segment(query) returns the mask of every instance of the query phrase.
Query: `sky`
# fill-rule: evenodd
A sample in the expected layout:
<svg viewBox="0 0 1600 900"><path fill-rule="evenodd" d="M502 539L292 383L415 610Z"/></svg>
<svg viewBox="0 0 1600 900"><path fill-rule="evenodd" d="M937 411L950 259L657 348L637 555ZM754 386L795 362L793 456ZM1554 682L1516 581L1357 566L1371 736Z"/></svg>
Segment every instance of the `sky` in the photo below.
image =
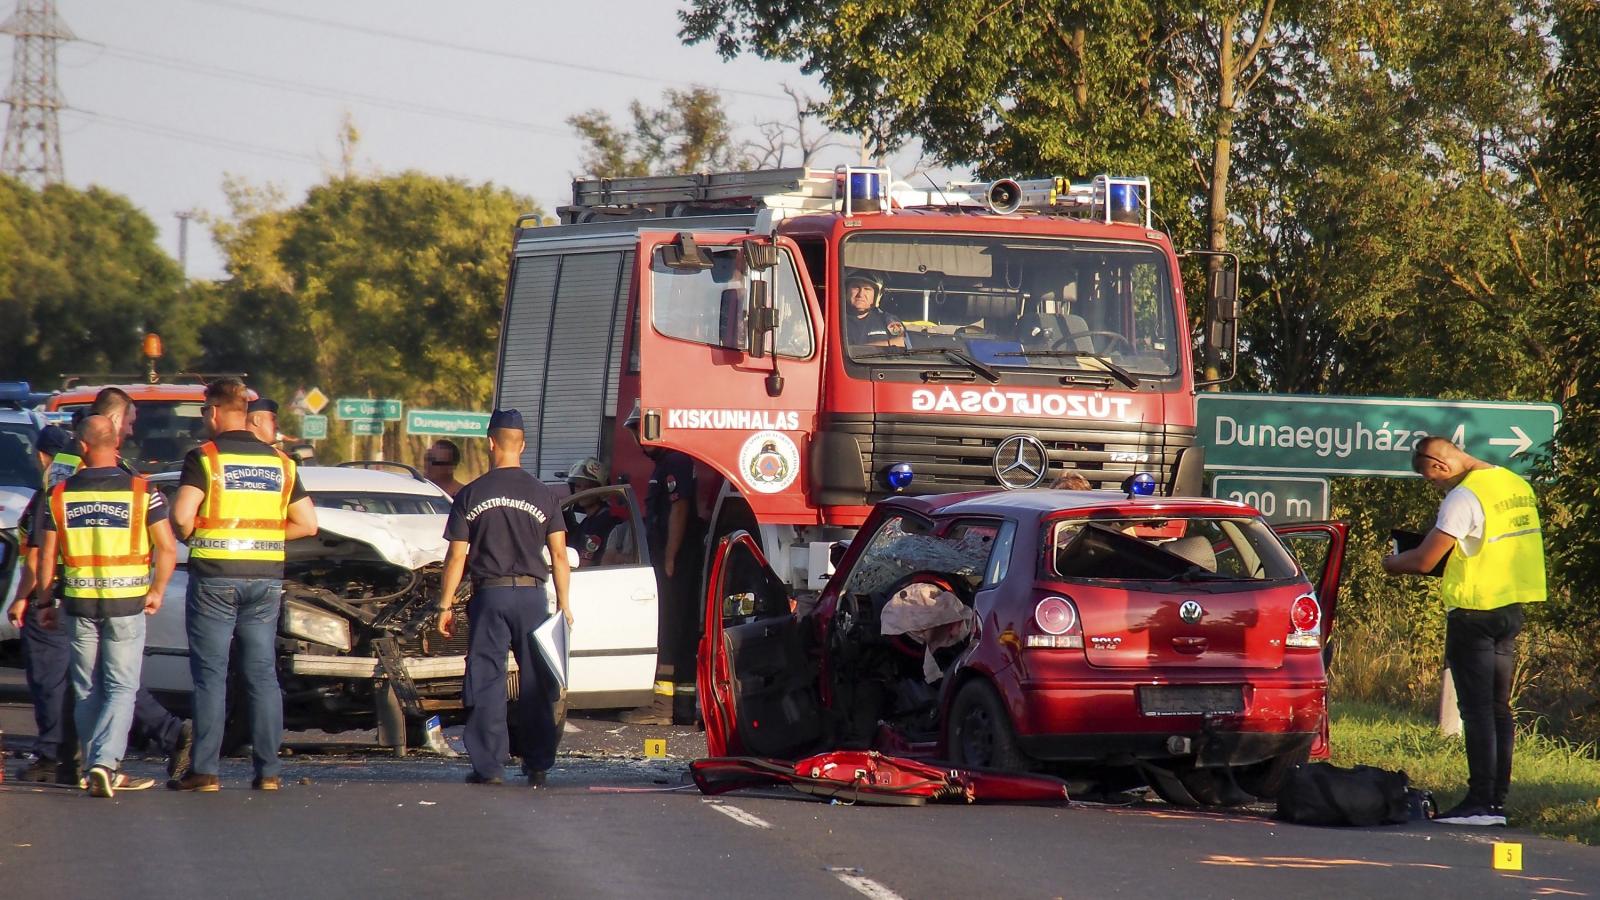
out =
<svg viewBox="0 0 1600 900"><path fill-rule="evenodd" d="M677 38L676 0L455 0L449 3L380 0L57 0L58 12L80 40L59 47L59 82L68 108L60 113L65 179L76 188L98 185L127 195L160 226L162 248L177 256L178 211L225 214L224 177L278 187L291 202L340 166L340 125L348 113L360 134L355 161L360 172L395 172L408 169L502 185L536 200L549 212L570 198L570 183L580 166L581 147L564 120L574 113L598 107L624 121L632 99L656 102L665 88L703 85L721 90L731 119L753 137L755 122L792 119L794 106L781 89L787 84L821 97L820 84L791 65L744 57L725 63L710 46L685 46ZM190 277L222 277L222 259L199 221L190 225L188 265ZM0 71L10 78L10 40L0 35ZM856 152L842 146L821 162L849 162Z"/></svg>

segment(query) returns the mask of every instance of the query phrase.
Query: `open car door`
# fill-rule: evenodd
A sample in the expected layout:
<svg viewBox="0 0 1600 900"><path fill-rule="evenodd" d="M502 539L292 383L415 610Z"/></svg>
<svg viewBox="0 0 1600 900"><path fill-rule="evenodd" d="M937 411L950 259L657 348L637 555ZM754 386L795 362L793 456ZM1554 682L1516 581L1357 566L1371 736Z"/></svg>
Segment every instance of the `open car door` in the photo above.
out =
<svg viewBox="0 0 1600 900"><path fill-rule="evenodd" d="M806 646L802 621L791 612L788 591L770 567L755 540L745 531L736 531L721 539L713 555L708 582L704 626L698 653L697 687L704 717L709 757L758 756L791 759L814 744L823 730L815 664Z"/></svg>
<svg viewBox="0 0 1600 900"><path fill-rule="evenodd" d="M569 545L582 559L570 573L570 598L575 622L569 648L568 707L576 709L638 707L652 702L657 653L658 587L643 536L641 516L635 494L628 485L600 487L565 498L561 507L569 528ZM598 529L580 526L591 516L603 516L609 527Z"/></svg>
<svg viewBox="0 0 1600 900"><path fill-rule="evenodd" d="M1349 530L1348 523L1336 521L1279 524L1272 527L1274 531L1289 549L1315 586L1317 599L1322 611L1322 626L1325 665L1331 663L1331 646L1329 642L1337 610L1338 592L1342 572L1345 544Z"/></svg>
<svg viewBox="0 0 1600 900"><path fill-rule="evenodd" d="M1338 592L1342 571L1345 546L1349 530L1348 523L1336 521L1281 524L1273 526L1274 531L1289 549L1313 583L1317 599L1322 611L1323 660L1325 669L1330 666L1333 658L1332 630L1337 610ZM1320 737L1312 744L1311 759L1328 759L1331 753L1329 718L1324 715Z"/></svg>

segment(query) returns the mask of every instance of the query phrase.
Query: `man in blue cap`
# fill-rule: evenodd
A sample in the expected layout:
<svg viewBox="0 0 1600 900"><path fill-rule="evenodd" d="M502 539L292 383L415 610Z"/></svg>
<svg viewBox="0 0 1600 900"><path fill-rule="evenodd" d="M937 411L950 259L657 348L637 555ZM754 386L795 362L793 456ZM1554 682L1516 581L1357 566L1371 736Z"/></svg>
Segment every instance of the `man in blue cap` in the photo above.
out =
<svg viewBox="0 0 1600 900"><path fill-rule="evenodd" d="M270 446L276 444L279 439L278 415L279 407L276 401L263 397L249 402L247 406L247 429L261 442Z"/></svg>
<svg viewBox="0 0 1600 900"><path fill-rule="evenodd" d="M519 754L530 787L543 785L561 737L554 716L560 688L540 657L532 633L550 617L548 585L553 582L557 608L570 626L574 620L569 607L565 526L557 497L551 489L520 467L525 438L522 415L515 409L494 411L488 424L491 469L461 489L454 498L444 535L449 543L441 586L438 630L448 638L452 632L453 610L449 604L464 576L471 580L472 592L468 607L468 649L462 701L468 710L464 739L473 768L466 781L477 784L500 784L511 741L507 729L506 660L508 649L518 661L520 683L517 705Z"/></svg>

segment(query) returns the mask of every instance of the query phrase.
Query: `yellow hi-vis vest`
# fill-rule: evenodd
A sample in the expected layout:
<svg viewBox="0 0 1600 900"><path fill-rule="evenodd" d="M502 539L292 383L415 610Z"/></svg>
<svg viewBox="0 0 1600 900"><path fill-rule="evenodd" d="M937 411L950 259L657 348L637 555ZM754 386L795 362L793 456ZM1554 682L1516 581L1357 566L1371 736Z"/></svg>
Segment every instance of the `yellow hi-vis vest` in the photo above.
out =
<svg viewBox="0 0 1600 900"><path fill-rule="evenodd" d="M60 560L63 566L62 593L71 612L91 607L95 614L117 614L108 604L98 604L91 601L137 601L147 594L151 581L151 551L147 527L147 514L150 498L147 479L134 475L128 488L74 488L64 481L51 489L51 510L57 533ZM131 606L132 611L142 610L142 602Z"/></svg>
<svg viewBox="0 0 1600 900"><path fill-rule="evenodd" d="M228 453L220 450L214 440L201 445L201 463L207 482L206 494L188 542L191 559L274 562L283 562L287 512L296 475L295 463L275 448L272 455Z"/></svg>
<svg viewBox="0 0 1600 900"><path fill-rule="evenodd" d="M1536 496L1526 481L1506 468L1495 467L1470 471L1460 483L1478 499L1484 511L1484 535L1477 554L1468 556L1459 542L1446 563L1440 592L1446 607L1487 610L1517 603L1541 602L1547 599L1545 563Z"/></svg>

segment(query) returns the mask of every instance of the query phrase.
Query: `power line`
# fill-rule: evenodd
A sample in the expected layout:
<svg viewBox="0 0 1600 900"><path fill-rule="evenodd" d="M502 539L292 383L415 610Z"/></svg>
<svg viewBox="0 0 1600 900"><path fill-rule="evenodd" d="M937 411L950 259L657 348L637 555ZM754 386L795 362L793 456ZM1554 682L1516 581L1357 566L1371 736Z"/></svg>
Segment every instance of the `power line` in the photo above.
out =
<svg viewBox="0 0 1600 900"><path fill-rule="evenodd" d="M594 73L648 82L655 85L670 84L693 86L691 82L664 78L658 73L641 73L520 53L413 34L257 6L232 0L188 0L193 3L244 12L427 46L501 58L540 65L554 66L564 70ZM787 96L749 90L711 86L720 92L763 99L789 101Z"/></svg>
<svg viewBox="0 0 1600 900"><path fill-rule="evenodd" d="M138 63L316 97L357 102L373 106L470 123L557 136L570 136L569 132L548 126L479 114L363 93L330 88L203 63L164 56L103 43L85 41L102 49L106 55Z"/></svg>
<svg viewBox="0 0 1600 900"><path fill-rule="evenodd" d="M304 163L324 167L325 161L314 155L227 139L198 133L163 125L158 125L67 105L61 111L66 114L79 116L87 120L154 136L176 139L240 153L289 162Z"/></svg>

